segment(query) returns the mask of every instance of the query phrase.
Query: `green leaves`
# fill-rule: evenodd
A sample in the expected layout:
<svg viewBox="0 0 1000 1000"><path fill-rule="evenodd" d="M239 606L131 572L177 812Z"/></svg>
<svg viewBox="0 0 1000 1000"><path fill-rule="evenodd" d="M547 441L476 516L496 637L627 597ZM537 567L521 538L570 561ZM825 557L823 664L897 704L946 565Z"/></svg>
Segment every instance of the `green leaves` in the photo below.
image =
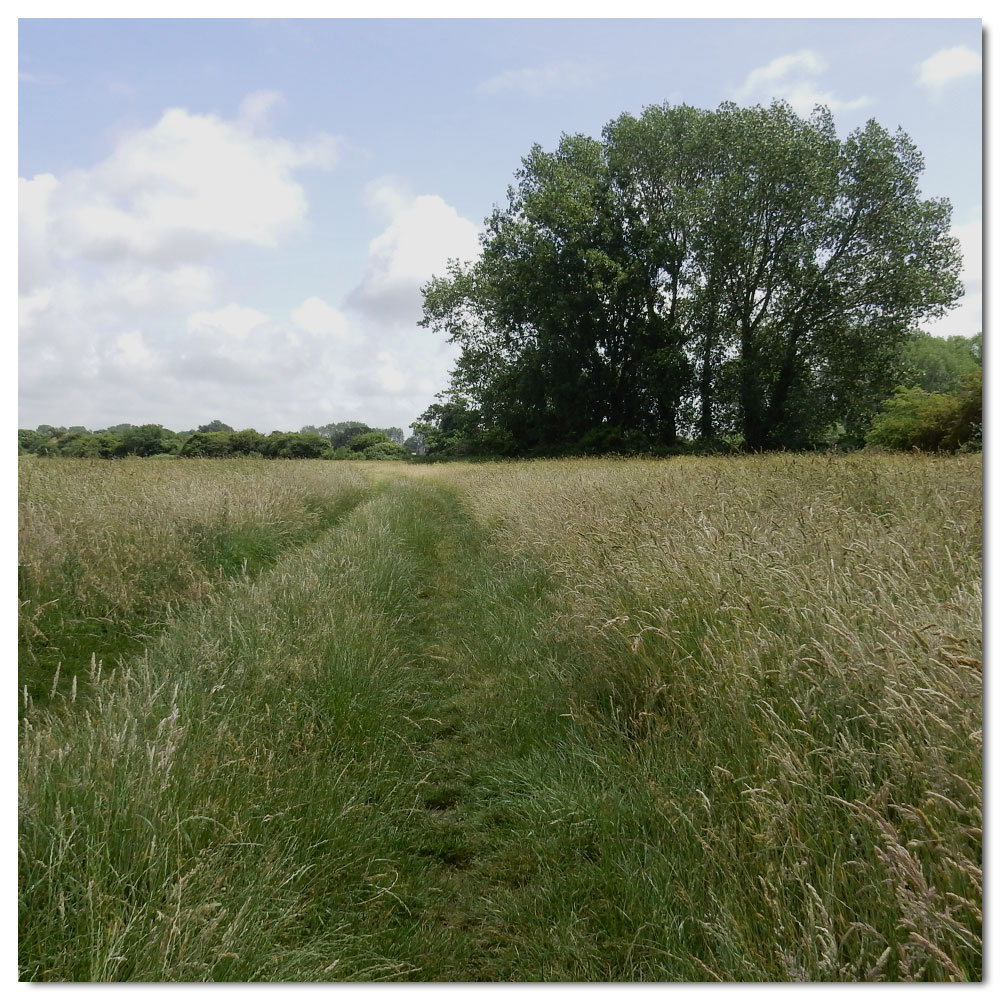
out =
<svg viewBox="0 0 1000 1000"><path fill-rule="evenodd" d="M822 439L830 425L868 420L892 385L899 348L923 318L938 316L960 296L958 244L949 234L950 205L920 198L917 181L923 158L905 133L891 134L873 120L840 142L829 110L819 108L807 120L779 101L767 108L723 104L715 111L663 104L609 122L599 139L565 134L553 152L532 146L509 191L509 204L488 218L479 261L464 267L456 263L425 287L425 324L462 346L450 393L463 395L477 416L476 430L498 429L511 433L520 451L572 447L606 426L636 432L654 444L673 445L679 434L741 435L747 448L802 447Z"/></svg>

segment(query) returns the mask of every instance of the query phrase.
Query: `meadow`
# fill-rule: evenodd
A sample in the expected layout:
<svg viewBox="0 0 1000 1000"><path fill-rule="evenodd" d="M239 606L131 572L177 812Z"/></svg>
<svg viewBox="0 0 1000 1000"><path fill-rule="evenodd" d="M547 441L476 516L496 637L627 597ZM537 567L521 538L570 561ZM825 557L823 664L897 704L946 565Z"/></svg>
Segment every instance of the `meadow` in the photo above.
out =
<svg viewBox="0 0 1000 1000"><path fill-rule="evenodd" d="M860 454L435 464L227 460L20 460L20 978L38 981L764 981L977 980L982 978L982 457Z"/></svg>

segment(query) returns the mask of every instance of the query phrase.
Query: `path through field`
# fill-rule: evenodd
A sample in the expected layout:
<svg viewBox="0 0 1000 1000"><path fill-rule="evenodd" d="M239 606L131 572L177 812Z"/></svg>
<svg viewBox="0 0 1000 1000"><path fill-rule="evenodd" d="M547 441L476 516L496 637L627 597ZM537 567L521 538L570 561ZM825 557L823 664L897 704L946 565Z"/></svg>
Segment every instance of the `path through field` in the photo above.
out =
<svg viewBox="0 0 1000 1000"><path fill-rule="evenodd" d="M654 882L637 864L636 835L621 827L629 787L600 778L608 762L574 735L560 672L561 646L546 624L553 611L543 573L524 559L500 559L449 488L425 482L397 479L371 495L321 540L288 556L255 581L238 584L209 606L184 615L149 653L107 684L96 713L102 725L66 733L67 755L85 774L56 811L74 810L70 831L29 826L22 850L37 857L37 879L21 897L25 920L21 957L28 979L561 979L663 977L666 929L622 911L622 880ZM46 732L27 756L54 795L60 794L50 758L60 739ZM132 769L145 772L125 790L122 775Z"/></svg>

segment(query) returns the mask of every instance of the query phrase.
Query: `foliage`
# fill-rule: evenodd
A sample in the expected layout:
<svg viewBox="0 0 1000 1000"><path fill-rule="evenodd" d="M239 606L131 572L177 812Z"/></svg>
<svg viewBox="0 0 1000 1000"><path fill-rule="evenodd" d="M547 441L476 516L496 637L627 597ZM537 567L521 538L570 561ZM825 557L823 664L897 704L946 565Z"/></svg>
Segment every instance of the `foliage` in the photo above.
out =
<svg viewBox="0 0 1000 1000"><path fill-rule="evenodd" d="M930 393L919 387L898 387L891 398L885 401L882 412L877 415L866 438L867 444L894 450L952 451L981 445L982 409L982 369L963 377L960 392L949 396L939 392Z"/></svg>
<svg viewBox="0 0 1000 1000"><path fill-rule="evenodd" d="M563 446L613 427L642 436L652 445L672 446L685 431L707 440L740 433L747 449L813 446L838 420L850 428L863 427L894 382L900 346L921 319L941 315L960 295L958 243L949 233L950 205L920 198L917 183L923 160L905 133L891 135L873 120L840 142L830 113L820 108L806 120L778 101L768 108L724 104L715 111L668 105L648 107L638 119L626 113L606 126L601 140L565 134L551 154L536 145L523 160L507 205L486 220L480 260L464 266L456 262L425 286L423 325L445 334L462 348L449 391L421 417L429 453L457 453L474 442L474 431L499 429L511 435L518 452ZM464 410L466 429L444 429L456 414L441 408L454 404Z"/></svg>
<svg viewBox="0 0 1000 1000"><path fill-rule="evenodd" d="M252 429L245 429L232 432L229 436L229 443L231 451L234 455L241 455L264 454L266 447L266 440L265 436Z"/></svg>
<svg viewBox="0 0 1000 1000"><path fill-rule="evenodd" d="M959 391L964 377L973 374L982 368L982 333L970 338L958 336L936 337L922 331L904 345L900 355L902 384L919 387L929 393L953 394Z"/></svg>
<svg viewBox="0 0 1000 1000"><path fill-rule="evenodd" d="M366 460L404 460L409 458L409 452L401 445L388 440L374 443L363 449L363 454Z"/></svg>
<svg viewBox="0 0 1000 1000"><path fill-rule="evenodd" d="M415 433L404 440L403 445L411 455L422 455L426 453L426 448L423 436L419 433Z"/></svg>
<svg viewBox="0 0 1000 1000"><path fill-rule="evenodd" d="M93 433L82 427L65 428L42 425L35 430L22 429L18 431L18 454L32 454L46 457L103 458L171 456L217 458L244 456L290 459L364 458L366 450L375 445L389 445L383 456L394 458L410 454L402 446L402 431L398 428L374 431L359 422L347 422L315 430L305 429L301 432L274 432L266 436L251 428L234 431L220 421L214 421L196 431L176 433L157 424L137 426L126 424ZM334 448L333 439L342 442Z"/></svg>
<svg viewBox="0 0 1000 1000"><path fill-rule="evenodd" d="M197 431L186 439L181 448L179 454L183 457L223 457L232 454L231 433L224 431L215 431L207 432Z"/></svg>
<svg viewBox="0 0 1000 1000"><path fill-rule="evenodd" d="M362 452L356 451L346 445L342 445L333 451L331 457L336 460L364 460L365 456Z"/></svg>
<svg viewBox="0 0 1000 1000"><path fill-rule="evenodd" d="M403 444L404 436L402 429L397 427L383 428L372 428L363 423L355 421L344 421L316 427L310 424L302 428L302 433L318 433L329 438L333 447L337 449L345 445L349 446L354 437L372 432L378 432L383 434L391 441L397 444Z"/></svg>
<svg viewBox="0 0 1000 1000"><path fill-rule="evenodd" d="M329 439L319 434L304 433L284 433L275 431L265 441L266 454L270 457L294 459L315 458L327 458L332 456L332 449Z"/></svg>
<svg viewBox="0 0 1000 1000"><path fill-rule="evenodd" d="M131 426L124 430L120 436L120 443L116 450L116 456L131 456L146 457L164 453L175 453L177 449L177 437L175 433L158 424L147 424L139 426Z"/></svg>
<svg viewBox="0 0 1000 1000"><path fill-rule="evenodd" d="M354 436L350 441L348 446L353 450L363 452L368 448L380 444L384 444L391 443L387 435L378 431L370 431Z"/></svg>

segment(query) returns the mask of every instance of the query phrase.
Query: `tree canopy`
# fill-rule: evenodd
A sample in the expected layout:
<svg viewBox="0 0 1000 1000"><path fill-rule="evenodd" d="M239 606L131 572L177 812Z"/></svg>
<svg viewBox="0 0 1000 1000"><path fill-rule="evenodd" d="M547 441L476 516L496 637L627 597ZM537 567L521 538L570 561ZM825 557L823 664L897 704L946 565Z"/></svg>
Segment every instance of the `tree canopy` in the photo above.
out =
<svg viewBox="0 0 1000 1000"><path fill-rule="evenodd" d="M445 334L462 349L448 390L417 425L432 451L435 440L480 441L484 450L528 451L603 440L630 440L670 448L683 435L709 441L727 435L751 450L810 446L835 423L862 430L898 380L901 348L923 320L941 315L961 295L959 243L949 235L951 210L947 200L922 198L917 185L923 158L904 132L889 133L873 119L841 141L826 108L802 119L784 102L765 108L724 104L714 111L664 104L608 122L600 139L564 134L553 153L535 145L521 162L505 208L496 208L485 224L480 258L472 264L453 263L424 287L423 325Z"/></svg>
<svg viewBox="0 0 1000 1000"><path fill-rule="evenodd" d="M411 453L394 439L403 439L400 428L373 431L364 424L354 422L317 429L308 427L299 432L275 431L266 436L251 428L234 431L217 419L195 431L175 432L156 424L138 426L124 424L92 433L84 427L58 427L42 424L36 430L18 429L19 453L43 456L60 456L80 458L104 458L170 456L185 458L226 458L232 456L290 459L337 459L350 458L368 460L407 459ZM331 434L344 435L347 444L335 448L331 440Z"/></svg>

